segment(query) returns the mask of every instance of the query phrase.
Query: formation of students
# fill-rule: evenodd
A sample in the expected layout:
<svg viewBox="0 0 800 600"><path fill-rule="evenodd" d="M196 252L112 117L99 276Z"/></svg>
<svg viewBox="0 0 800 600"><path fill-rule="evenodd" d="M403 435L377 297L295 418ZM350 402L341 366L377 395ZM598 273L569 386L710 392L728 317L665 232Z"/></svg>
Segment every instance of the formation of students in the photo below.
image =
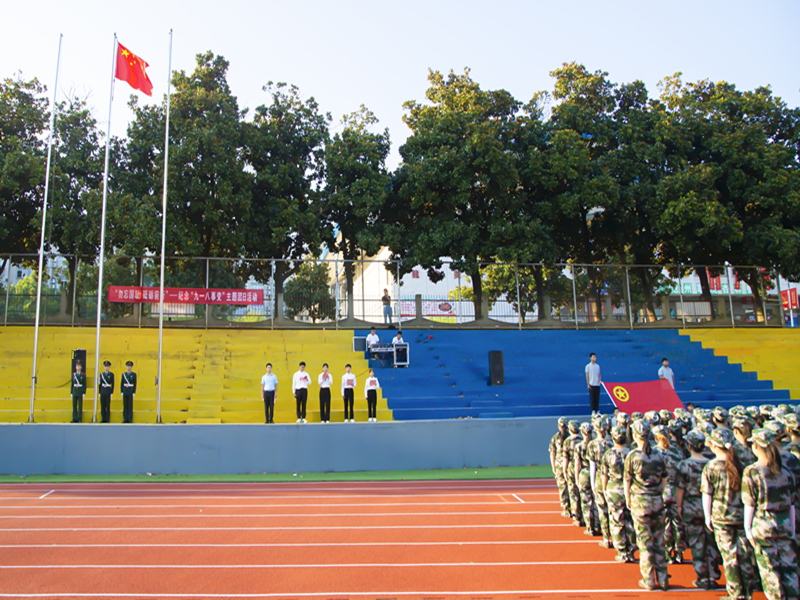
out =
<svg viewBox="0 0 800 600"><path fill-rule="evenodd" d="M312 379L307 371L305 362L300 362L298 368L292 378L292 394L296 402L296 423L308 423L306 415L308 392ZM319 390L319 398L321 423L327 424L331 423L331 389L333 382L333 376L330 372L328 363L324 363L317 379ZM357 383L356 375L352 371L351 365L347 364L341 379L341 394L344 410L344 422L355 422L354 414L355 390ZM278 384L277 376L272 372L272 363L267 363L266 372L261 381L261 392L265 407L266 424L274 423L274 407ZM369 375L365 381L364 394L367 405L369 422L377 422L377 393L381 386L373 369L369 369Z"/></svg>
<svg viewBox="0 0 800 600"><path fill-rule="evenodd" d="M683 410L628 414L617 412L613 418L597 414L584 423L562 417L550 444L550 459L558 484L562 513L589 535L602 537L601 546L617 550L617 562L636 563L635 550L639 549L640 587L651 591L669 589L668 564L681 564L688 548L696 575L695 587L708 590L720 588L719 580L724 572L728 600L750 599L755 591L763 591L769 600L799 598L796 531L800 522L800 407L763 405L750 407Z"/></svg>

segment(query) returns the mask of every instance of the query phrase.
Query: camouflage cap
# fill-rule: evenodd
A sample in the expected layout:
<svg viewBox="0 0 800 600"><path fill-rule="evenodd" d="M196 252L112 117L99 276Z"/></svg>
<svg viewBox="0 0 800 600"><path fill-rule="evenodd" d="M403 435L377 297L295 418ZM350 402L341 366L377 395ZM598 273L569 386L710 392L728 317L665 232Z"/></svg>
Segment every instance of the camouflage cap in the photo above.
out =
<svg viewBox="0 0 800 600"><path fill-rule="evenodd" d="M746 410L751 417L755 418L761 415L760 410L758 406L748 406Z"/></svg>
<svg viewBox="0 0 800 600"><path fill-rule="evenodd" d="M580 428L581 433L585 435L590 434L592 431L592 424L588 422L583 422L585 423L581 423Z"/></svg>
<svg viewBox="0 0 800 600"><path fill-rule="evenodd" d="M759 410L761 415L771 415L771 414L775 409L774 405L769 404L765 404L760 406Z"/></svg>
<svg viewBox="0 0 800 600"><path fill-rule="evenodd" d="M666 426L662 424L661 424L654 426L651 431L652 431L653 435L661 435L669 437L669 432Z"/></svg>
<svg viewBox="0 0 800 600"><path fill-rule="evenodd" d="M684 439L689 446L697 451L701 450L705 445L706 436L698 428L687 433Z"/></svg>
<svg viewBox="0 0 800 600"><path fill-rule="evenodd" d="M620 425L618 425L612 428L611 434L612 440L617 443L621 444L627 442L627 428Z"/></svg>
<svg viewBox="0 0 800 600"><path fill-rule="evenodd" d="M623 412L619 412L616 418L617 419L617 423L626 425L631 422L631 418L629 414Z"/></svg>
<svg viewBox="0 0 800 600"><path fill-rule="evenodd" d="M735 429L743 429L746 424L752 429L756 426L754 419L748 415L742 415L736 416L733 420L732 427Z"/></svg>
<svg viewBox="0 0 800 600"><path fill-rule="evenodd" d="M786 427L780 421L774 420L769 420L763 424L762 428L767 429L775 434L776 438L780 438L786 434Z"/></svg>
<svg viewBox="0 0 800 600"><path fill-rule="evenodd" d="M753 431L748 441L752 442L760 447L765 448L774 442L775 442L776 438L775 434L767 428L758 428Z"/></svg>
<svg viewBox="0 0 800 600"><path fill-rule="evenodd" d="M789 413L783 417L783 422L787 430L795 432L800 432L800 420L796 413Z"/></svg>
<svg viewBox="0 0 800 600"><path fill-rule="evenodd" d="M561 426L566 426L568 423L568 418L566 417L560 417L558 420L558 425Z"/></svg>
<svg viewBox="0 0 800 600"><path fill-rule="evenodd" d="M717 428L710 433L709 440L718 447L728 449L732 447L734 439L731 430L722 428Z"/></svg>
<svg viewBox="0 0 800 600"><path fill-rule="evenodd" d="M568 422L568 426L569 430L573 433L578 433L580 430L580 423L576 420L573 419Z"/></svg>
<svg viewBox="0 0 800 600"><path fill-rule="evenodd" d="M687 417L689 412L684 409L679 407L674 410L674 415L676 418L683 419Z"/></svg>
<svg viewBox="0 0 800 600"><path fill-rule="evenodd" d="M610 422L609 418L603 415L599 415L593 422L594 428L602 431L607 429Z"/></svg>
<svg viewBox="0 0 800 600"><path fill-rule="evenodd" d="M671 434L676 434L681 433L683 429L683 422L678 419L670 420L667 426Z"/></svg>
<svg viewBox="0 0 800 600"><path fill-rule="evenodd" d="M632 420L637 421L635 420L640 420L645 417L644 416L643 413L639 412L633 412L631 416Z"/></svg>
<svg viewBox="0 0 800 600"><path fill-rule="evenodd" d="M713 417L718 420L723 421L729 419L729 411L723 407L717 407L713 409Z"/></svg>
<svg viewBox="0 0 800 600"><path fill-rule="evenodd" d="M661 419L661 420L664 424L672 419L672 414L669 410L665 409L663 409L659 411L659 415Z"/></svg>
<svg viewBox="0 0 800 600"><path fill-rule="evenodd" d="M651 425L656 425L660 423L661 419L659 413L656 411L649 411L644 414L644 418L649 421Z"/></svg>
<svg viewBox="0 0 800 600"><path fill-rule="evenodd" d="M635 434L639 436L644 438L649 437L651 431L651 427L649 422L644 419L640 419L633 424L632 428Z"/></svg>
<svg viewBox="0 0 800 600"><path fill-rule="evenodd" d="M781 411L785 414L790 412L794 412L790 407L788 404L782 403L777 406L777 409Z"/></svg>

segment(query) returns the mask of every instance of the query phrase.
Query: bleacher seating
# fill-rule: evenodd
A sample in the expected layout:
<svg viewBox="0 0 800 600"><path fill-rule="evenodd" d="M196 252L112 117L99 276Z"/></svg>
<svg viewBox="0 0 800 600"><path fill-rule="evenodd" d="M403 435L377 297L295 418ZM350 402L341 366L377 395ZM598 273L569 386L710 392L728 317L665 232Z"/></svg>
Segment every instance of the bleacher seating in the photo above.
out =
<svg viewBox="0 0 800 600"><path fill-rule="evenodd" d="M271 361L279 382L275 411L275 423L295 423L295 400L291 394L291 378L301 360L306 361L313 383L309 390L307 418L310 422L320 421L317 380L323 362L328 362L334 378L331 418L335 422L343 420L343 407L338 387L346 362L352 364L360 386L356 391L355 416L357 421L367 421L367 409L362 390L368 367L362 354L352 352L352 331L211 330L165 329L163 348L161 422L170 423L264 423L264 404L260 399L260 379L266 363ZM82 421L89 423L92 419L95 328L43 327L40 331L37 387L34 414L34 422L66 422L72 420L69 390L71 351L77 348L87 348L88 386ZM109 328L102 329L101 360L111 360L118 383L126 360L133 360L138 377L138 388L134 408L134 423L152 423L156 422L158 331L153 329ZM29 415L33 327L0 327L0 422L26 422ZM118 389L113 396L111 422L121 422L122 401ZM378 420L391 420L392 416L379 392Z"/></svg>
<svg viewBox="0 0 800 600"><path fill-rule="evenodd" d="M676 330L618 331L465 331L436 330L432 332L407 331L405 337L410 344L411 366L407 369L379 369L377 373L395 420L554 416L580 416L590 414L584 371L590 352L597 352L605 381L630 382L656 379L662 357L667 356L676 375L676 390L683 402L705 407L788 402L791 394L787 389L774 389L771 381L759 378L756 373L734 364ZM505 386L489 386L488 353L491 349L504 352ZM604 392L601 396L601 412L611 412L614 406ZM394 332L379 331L382 341L389 341ZM368 331L356 331L355 335L366 335Z"/></svg>

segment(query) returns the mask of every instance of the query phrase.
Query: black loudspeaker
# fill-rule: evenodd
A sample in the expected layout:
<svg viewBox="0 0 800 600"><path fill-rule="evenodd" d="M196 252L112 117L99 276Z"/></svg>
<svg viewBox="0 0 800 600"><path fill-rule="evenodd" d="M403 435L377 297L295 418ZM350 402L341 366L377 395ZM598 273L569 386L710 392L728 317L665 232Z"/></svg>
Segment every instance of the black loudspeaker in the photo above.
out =
<svg viewBox="0 0 800 600"><path fill-rule="evenodd" d="M71 369L70 378L75 371L76 371L75 366L76 362L80 361L82 365L82 370L85 374L87 371L86 356L87 354L85 349L74 349L72 355L71 365Z"/></svg>
<svg viewBox="0 0 800 600"><path fill-rule="evenodd" d="M489 351L490 386L500 386L504 385L504 376L503 355L503 351Z"/></svg>

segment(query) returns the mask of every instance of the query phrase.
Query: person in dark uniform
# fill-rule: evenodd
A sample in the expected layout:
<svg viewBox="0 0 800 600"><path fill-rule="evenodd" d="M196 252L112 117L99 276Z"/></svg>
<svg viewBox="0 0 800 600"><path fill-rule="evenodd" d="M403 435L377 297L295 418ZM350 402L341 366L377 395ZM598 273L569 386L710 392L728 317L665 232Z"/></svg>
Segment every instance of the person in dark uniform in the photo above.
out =
<svg viewBox="0 0 800 600"><path fill-rule="evenodd" d="M75 371L72 376L71 383L71 390L73 413L72 423L80 423L82 420L82 410L83 398L86 392L86 375L82 371L82 363L78 360L75 364Z"/></svg>
<svg viewBox="0 0 800 600"><path fill-rule="evenodd" d="M111 400L114 390L114 373L110 371L111 362L107 360L103 362L104 370L100 375L99 388L99 394L101 406L101 423L110 423L110 408Z"/></svg>
<svg viewBox="0 0 800 600"><path fill-rule="evenodd" d="M123 401L123 423L133 423L133 402L136 391L137 383L137 377L135 372L132 372L133 362L129 360L126 363L127 371L122 374L121 390Z"/></svg>

